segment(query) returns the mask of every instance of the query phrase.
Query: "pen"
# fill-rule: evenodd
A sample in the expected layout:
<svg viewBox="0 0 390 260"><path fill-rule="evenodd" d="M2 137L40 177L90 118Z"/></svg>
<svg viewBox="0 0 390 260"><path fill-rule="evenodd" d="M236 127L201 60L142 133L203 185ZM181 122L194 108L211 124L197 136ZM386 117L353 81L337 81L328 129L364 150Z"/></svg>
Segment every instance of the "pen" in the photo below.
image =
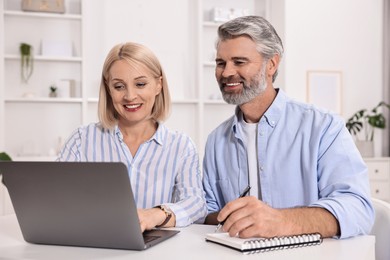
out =
<svg viewBox="0 0 390 260"><path fill-rule="evenodd" d="M252 187L248 185L240 195L239 198L241 198L247 195L251 188ZM222 221L218 224L218 225L215 230L215 232L219 231L220 229L223 225L226 219Z"/></svg>

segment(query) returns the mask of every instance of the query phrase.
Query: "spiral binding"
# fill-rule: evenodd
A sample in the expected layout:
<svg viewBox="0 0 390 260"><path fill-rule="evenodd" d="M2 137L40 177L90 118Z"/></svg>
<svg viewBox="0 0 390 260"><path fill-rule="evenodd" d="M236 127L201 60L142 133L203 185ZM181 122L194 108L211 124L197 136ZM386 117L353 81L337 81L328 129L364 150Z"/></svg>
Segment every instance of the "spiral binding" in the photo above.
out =
<svg viewBox="0 0 390 260"><path fill-rule="evenodd" d="M313 245L317 245L322 243L322 236L318 233L311 234L306 234L290 236L269 238L270 239L257 239L245 241L243 249L244 254L251 254L270 251L282 249L310 246Z"/></svg>

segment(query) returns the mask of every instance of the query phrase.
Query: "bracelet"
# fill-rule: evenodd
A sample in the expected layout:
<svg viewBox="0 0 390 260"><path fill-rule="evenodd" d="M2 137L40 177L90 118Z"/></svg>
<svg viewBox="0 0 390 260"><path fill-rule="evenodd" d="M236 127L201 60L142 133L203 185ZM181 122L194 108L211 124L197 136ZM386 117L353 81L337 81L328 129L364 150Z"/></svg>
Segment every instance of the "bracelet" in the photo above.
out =
<svg viewBox="0 0 390 260"><path fill-rule="evenodd" d="M165 213L166 217L164 221L159 225L155 227L158 228L165 226L168 223L172 216L172 213L166 206L162 205L157 205L159 206L155 206L154 208L158 208L160 209Z"/></svg>

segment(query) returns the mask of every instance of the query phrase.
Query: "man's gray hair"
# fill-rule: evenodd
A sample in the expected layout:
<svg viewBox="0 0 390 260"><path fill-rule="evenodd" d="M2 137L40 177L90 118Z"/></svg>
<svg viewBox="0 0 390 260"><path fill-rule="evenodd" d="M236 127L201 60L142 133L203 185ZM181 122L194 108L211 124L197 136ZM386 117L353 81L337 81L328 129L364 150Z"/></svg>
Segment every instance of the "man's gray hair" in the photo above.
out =
<svg viewBox="0 0 390 260"><path fill-rule="evenodd" d="M232 20L225 23L219 26L218 31L218 39L216 45L217 47L220 42L225 40L232 39L242 36L246 36L250 38L255 42L257 47L257 51L262 55L264 59L268 60L272 58L275 54L278 54L281 60L284 51L282 42L275 29L267 20L262 17L258 16L243 16ZM272 81L274 82L278 73L277 69L273 76Z"/></svg>

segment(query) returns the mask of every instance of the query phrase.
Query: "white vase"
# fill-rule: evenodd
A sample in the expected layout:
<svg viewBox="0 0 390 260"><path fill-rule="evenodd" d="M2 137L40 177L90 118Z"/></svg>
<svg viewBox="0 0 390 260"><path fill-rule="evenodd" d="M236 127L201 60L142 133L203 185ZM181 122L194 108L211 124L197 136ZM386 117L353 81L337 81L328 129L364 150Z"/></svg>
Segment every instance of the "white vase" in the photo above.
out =
<svg viewBox="0 0 390 260"><path fill-rule="evenodd" d="M49 95L49 97L57 97L57 92L50 92Z"/></svg>
<svg viewBox="0 0 390 260"><path fill-rule="evenodd" d="M361 154L362 157L374 157L374 142L372 141L364 141L358 140L355 142L358 149Z"/></svg>

